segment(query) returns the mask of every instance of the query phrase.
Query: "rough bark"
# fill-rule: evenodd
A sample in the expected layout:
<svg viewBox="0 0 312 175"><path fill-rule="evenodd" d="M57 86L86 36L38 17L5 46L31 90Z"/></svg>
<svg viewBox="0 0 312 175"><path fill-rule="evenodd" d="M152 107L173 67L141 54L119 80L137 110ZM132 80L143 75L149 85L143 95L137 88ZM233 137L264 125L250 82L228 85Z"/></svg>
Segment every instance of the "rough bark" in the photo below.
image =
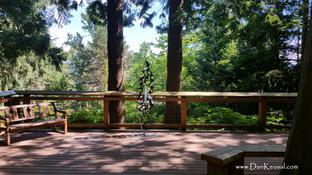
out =
<svg viewBox="0 0 312 175"><path fill-rule="evenodd" d="M166 91L180 91L180 86L182 66L182 26L183 28L182 20L182 16L183 0L169 0L169 21L168 40L168 44L167 67L167 72ZM165 123L180 123L180 105L175 102L166 102L166 112Z"/></svg>
<svg viewBox="0 0 312 175"><path fill-rule="evenodd" d="M281 174L293 174L308 175L312 174L312 139L312 76L312 27L312 20L310 19L306 38L305 49L302 65L301 80L300 80L298 96L296 107L294 120L293 121L292 126L288 140L286 151L285 160L285 165L298 165L299 169L295 170L285 170L281 171Z"/></svg>
<svg viewBox="0 0 312 175"><path fill-rule="evenodd" d="M302 0L302 5L301 9L302 15L302 32L301 39L302 37L301 44L301 60L303 59L304 53L304 49L305 51L304 47L303 47L306 41L307 30L309 21L309 0Z"/></svg>
<svg viewBox="0 0 312 175"><path fill-rule="evenodd" d="M107 3L108 9L107 14L108 24L107 22L108 38L108 63L109 69L108 74L108 91L124 91L124 70L123 63L124 65L123 58L123 0L108 0ZM120 123L124 122L124 101L111 101L110 104L110 123Z"/></svg>

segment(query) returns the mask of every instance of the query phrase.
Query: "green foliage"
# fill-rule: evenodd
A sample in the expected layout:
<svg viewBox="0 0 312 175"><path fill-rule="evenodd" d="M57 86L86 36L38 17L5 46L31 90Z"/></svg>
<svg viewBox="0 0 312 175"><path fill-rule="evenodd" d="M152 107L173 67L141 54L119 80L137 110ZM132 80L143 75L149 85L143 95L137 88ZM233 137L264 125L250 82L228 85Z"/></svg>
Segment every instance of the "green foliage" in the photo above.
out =
<svg viewBox="0 0 312 175"><path fill-rule="evenodd" d="M196 0L192 1L185 1L184 10L185 31L183 35L183 60L181 90L190 91L297 91L299 68L293 55L299 57L300 47L299 43L302 32L300 24L301 18L299 12L300 6L299 1L289 1L279 0L273 1L229 0L225 1ZM46 7L52 1L38 1L26 0L24 1L3 1L0 5L0 72L1 90L16 89L77 90L107 90L108 65L107 60L107 32L102 24L106 24L107 10L107 4L100 1L88 1L87 14L82 14L84 29L92 36L92 41L88 43L83 43L83 37L79 34L69 36L67 44L72 47L67 55L60 48L51 47L47 29L53 23L48 20L49 15ZM143 43L138 52L132 53L125 51L125 90L130 91L138 91L139 74L144 66L144 62L148 60L151 64L151 69L155 76L155 91L164 91L166 82L167 36L162 34L155 43ZM194 124L255 124L257 116L251 115L243 115L230 108L191 104L189 108L188 122ZM82 102L64 102L64 107L73 109L69 120L73 123L95 123L102 122L103 113L101 105ZM151 19L155 14L149 11L152 1L126 1L124 8L125 26L131 26L135 19L141 18L142 25L151 26ZM65 25L71 16L69 11L78 7L76 1L53 1L56 5L60 19ZM163 123L164 104L156 104L150 115L144 117L148 123ZM269 124L283 124L289 122L289 118L284 114L272 110L267 117ZM126 122L139 122L138 113L135 102L126 102L127 113ZM55 69L51 64L58 65L60 69ZM64 62L67 56L70 56L68 62ZM165 4L164 15L168 12ZM162 27L167 28L167 20Z"/></svg>
<svg viewBox="0 0 312 175"><path fill-rule="evenodd" d="M67 91L75 89L73 84L74 84L68 75L60 72L54 74L46 81L45 86L45 90L54 91Z"/></svg>
<svg viewBox="0 0 312 175"><path fill-rule="evenodd" d="M16 62L17 57L26 53L33 50L36 54L41 55L47 51L50 42L50 38L47 32L47 25L43 15L43 11L39 8L43 8L36 1L32 0L26 0L22 1L2 1L0 4L0 60L6 59L12 63Z"/></svg>
<svg viewBox="0 0 312 175"><path fill-rule="evenodd" d="M140 25L144 27L153 27L152 20L155 17L156 13L151 11L151 8L155 1L151 0L145 0L143 1L127 1L123 2L123 16L124 26L126 26L130 27L134 25L134 21L138 20L139 22L140 20ZM103 2L99 0L92 0L94 1L89 1L87 9L87 13L91 21L95 24L103 26L103 25L107 25L108 21L108 15L110 8L109 4L117 3L113 0L113 1L109 0L109 2Z"/></svg>
<svg viewBox="0 0 312 175"><path fill-rule="evenodd" d="M257 116L255 115L244 115L237 112L233 111L233 109L224 107L212 107L208 105L193 105L191 111L194 111L193 112L189 114L189 117L187 122L190 124L233 124L248 125L252 125L256 124L257 120Z"/></svg>
<svg viewBox="0 0 312 175"><path fill-rule="evenodd" d="M50 37L48 33L48 28L53 23L49 20L51 19L46 8L50 4L46 1L28 0L21 1L2 1L0 5L0 61L6 60L7 62L14 63L17 61L18 56L23 56L21 55L27 54L31 51L42 58L46 56L52 59L51 62L57 66L59 66L64 59L65 58L59 55L63 51L59 48L51 48L50 41Z"/></svg>
<svg viewBox="0 0 312 175"><path fill-rule="evenodd" d="M151 109L150 113L144 116L142 116L144 121L147 123L163 123L164 119L164 112L165 108L164 104L162 104L156 103ZM126 122L129 123L140 123L141 121L140 116L138 115L142 115L138 112L137 107L137 102L127 102L125 106L126 112Z"/></svg>
<svg viewBox="0 0 312 175"><path fill-rule="evenodd" d="M80 109L70 114L68 118L70 124L71 123L103 123L103 111L95 108L82 108L84 109Z"/></svg>
<svg viewBox="0 0 312 175"><path fill-rule="evenodd" d="M73 103L71 105L73 106L64 106L62 107L74 109L70 111L69 118L69 122L72 123L102 123L103 121L103 113L101 104L93 102L89 103L81 102L77 103ZM146 123L163 123L164 113L164 105L162 104L155 104L152 109L150 114L143 116ZM131 123L140 123L139 112L138 114L137 107L137 102L126 102L125 108L126 110L126 121L124 122Z"/></svg>
<svg viewBox="0 0 312 175"><path fill-rule="evenodd" d="M107 34L106 30L103 26L93 25L89 19L86 15L82 14L84 20L83 21L85 25L84 27L87 32L91 35L93 41L86 44L83 43L83 37L78 33L74 36L69 34L67 43L71 48L70 53L69 66L71 78L73 79L75 83L76 89L81 90L93 90L102 91L107 89L106 81L107 81L108 70L107 39Z"/></svg>
<svg viewBox="0 0 312 175"><path fill-rule="evenodd" d="M1 90L16 89L43 89L44 80L48 77L45 76L46 69L50 69L48 65L51 64L55 65L59 70L62 63L66 58L62 50L62 49L54 47L50 45L50 37L48 33L48 28L51 24L48 18L47 12L45 7L49 4L45 1L23 0L25 1L1 1L0 6L0 80Z"/></svg>
<svg viewBox="0 0 312 175"><path fill-rule="evenodd" d="M165 89L166 69L166 57L167 56L162 53L156 54L152 52L152 48L153 44L149 43L143 43L140 48L138 52L134 53L131 57L126 60L125 72L126 76L125 87L128 91L138 91L139 87L139 72L141 72L144 67L145 60L149 61L151 65L151 71L153 72L155 81L154 82L154 90L157 91L162 91Z"/></svg>
<svg viewBox="0 0 312 175"><path fill-rule="evenodd" d="M16 63L13 65L9 62L4 62L0 66L0 71L1 75L0 82L2 90L8 90L12 89L21 90L30 90L45 89L45 85L49 83L54 76L62 73L57 71L55 67L51 65L51 61L42 59L31 51L30 53L20 56L16 59Z"/></svg>
<svg viewBox="0 0 312 175"><path fill-rule="evenodd" d="M215 91L296 91L298 82L297 68L288 60L294 55L298 55L299 45L290 44L290 41L295 42L300 35L298 31L300 27L298 21L299 17L298 12L299 6L298 1L248 1L250 0L236 1L232 0L226 1L211 1L205 0L200 2L196 5L197 11L192 10L192 18L201 21L198 25L198 29L194 31L200 41L198 45L199 50L195 51L195 63L191 64L186 67L192 78L195 83L194 90ZM274 71L280 72L279 76L270 77ZM273 77L278 83L274 84L270 81Z"/></svg>
<svg viewBox="0 0 312 175"><path fill-rule="evenodd" d="M270 125L281 126L289 125L291 124L291 120L288 119L289 116L282 110L276 110L270 109L268 113L267 112L266 121L266 125ZM265 131L268 132L277 132L284 131L289 132L289 129L287 128L276 128L270 129L266 128ZM288 109L289 111L289 108ZM293 109L294 111L294 108Z"/></svg>

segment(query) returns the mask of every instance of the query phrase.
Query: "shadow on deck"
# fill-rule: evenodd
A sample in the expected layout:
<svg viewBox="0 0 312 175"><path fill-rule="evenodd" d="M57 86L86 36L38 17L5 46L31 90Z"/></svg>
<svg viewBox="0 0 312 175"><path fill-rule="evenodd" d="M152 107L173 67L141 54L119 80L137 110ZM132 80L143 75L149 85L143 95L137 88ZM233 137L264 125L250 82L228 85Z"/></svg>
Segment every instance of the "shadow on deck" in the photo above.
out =
<svg viewBox="0 0 312 175"><path fill-rule="evenodd" d="M206 174L206 165L205 161L200 160L200 154L215 148L229 146L236 146L249 144L278 145L285 145L287 140L287 134L283 133L266 134L250 133L189 132L149 132L147 137L138 136L138 132L102 132L90 131L86 132L70 132L66 135L54 132L28 132L12 135L12 145L8 147L4 147L1 139L0 154L1 158L0 163L0 174L102 174L199 174L203 175ZM249 159L245 162L258 162L267 160L255 159ZM282 159L270 159L271 162L280 162ZM255 174L258 172L245 172L248 174ZM279 172L267 172L273 174Z"/></svg>

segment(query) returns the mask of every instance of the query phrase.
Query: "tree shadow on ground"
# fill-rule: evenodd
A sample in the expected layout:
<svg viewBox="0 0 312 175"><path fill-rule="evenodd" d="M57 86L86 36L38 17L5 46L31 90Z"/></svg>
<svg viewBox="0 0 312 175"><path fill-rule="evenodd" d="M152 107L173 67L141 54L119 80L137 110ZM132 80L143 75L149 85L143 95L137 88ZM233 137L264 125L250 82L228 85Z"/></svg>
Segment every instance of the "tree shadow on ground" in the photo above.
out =
<svg viewBox="0 0 312 175"><path fill-rule="evenodd" d="M15 174L19 173L30 174L127 174L206 174L206 163L200 159L200 154L216 148L228 146L236 146L250 144L277 145L286 144L287 134L223 133L208 133L201 132L197 133L167 132L152 132L152 136L143 137L137 133L125 132L127 133L87 132L70 132L66 135L52 132L48 132L44 134L40 132L24 133L15 138L16 142L11 147L0 147L0 154L2 158L0 161L0 172L7 174Z"/></svg>

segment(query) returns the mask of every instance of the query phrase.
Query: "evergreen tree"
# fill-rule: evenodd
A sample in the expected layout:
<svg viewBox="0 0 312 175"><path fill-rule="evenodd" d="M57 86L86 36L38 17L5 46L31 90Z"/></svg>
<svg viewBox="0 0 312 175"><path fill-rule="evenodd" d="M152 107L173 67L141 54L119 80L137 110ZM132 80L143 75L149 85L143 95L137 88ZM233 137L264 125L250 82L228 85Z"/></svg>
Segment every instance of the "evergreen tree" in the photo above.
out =
<svg viewBox="0 0 312 175"><path fill-rule="evenodd" d="M106 30L105 28L101 26L96 25L91 27L85 26L86 29L90 29L88 31L92 38L92 41L85 45L83 43L83 37L79 34L74 35L69 35L68 39L67 44L71 46L69 63L70 69L70 73L75 83L77 90L86 90L101 91L105 91L107 87L106 85L107 75L107 57Z"/></svg>
<svg viewBox="0 0 312 175"><path fill-rule="evenodd" d="M124 91L124 56L123 33L123 27L133 25L133 21L138 18L141 19L142 26L152 26L151 20L155 14L153 13L148 13L149 8L150 9L152 2L151 0L143 0L145 1L137 0L108 0L107 3L103 3L97 0L88 5L88 13L93 21L99 24L107 25L107 29L108 35L107 39L108 57L108 90L113 91ZM110 119L112 123L122 123L124 120L124 101L111 101L110 104Z"/></svg>
<svg viewBox="0 0 312 175"><path fill-rule="evenodd" d="M297 31L300 26L299 21L299 3L296 1L246 1L230 1L202 1L196 5L197 11L193 16L198 27L195 31L201 38L201 49L198 53L196 60L198 67L191 72L197 85L197 90L213 91L296 91L296 84L298 84L298 77L296 74L296 60L294 56L298 55L298 50L299 46L297 37L301 34Z"/></svg>
<svg viewBox="0 0 312 175"><path fill-rule="evenodd" d="M47 17L45 7L46 6L45 2L34 0L22 0L9 1L5 0L0 2L0 76L0 80L1 90L7 90L13 88L21 88L20 85L25 84L24 88L29 87L28 83L17 82L16 77L20 77L15 70L24 59L19 57L26 55L32 57L27 60L32 60L35 64L31 65L35 71L36 65L41 65L40 60L41 58L48 60L59 69L65 57L60 48L52 47L50 44L50 37L47 30L52 23ZM21 67L23 69L29 65L28 63ZM39 59L34 62L33 58Z"/></svg>
<svg viewBox="0 0 312 175"><path fill-rule="evenodd" d="M168 0L169 10L169 21L168 36L167 69L166 91L180 91L180 85L182 73L182 30L183 26L182 22L183 18L183 0L179 0L171 1L173 0ZM180 123L180 106L175 102L166 102L166 112L165 123Z"/></svg>

